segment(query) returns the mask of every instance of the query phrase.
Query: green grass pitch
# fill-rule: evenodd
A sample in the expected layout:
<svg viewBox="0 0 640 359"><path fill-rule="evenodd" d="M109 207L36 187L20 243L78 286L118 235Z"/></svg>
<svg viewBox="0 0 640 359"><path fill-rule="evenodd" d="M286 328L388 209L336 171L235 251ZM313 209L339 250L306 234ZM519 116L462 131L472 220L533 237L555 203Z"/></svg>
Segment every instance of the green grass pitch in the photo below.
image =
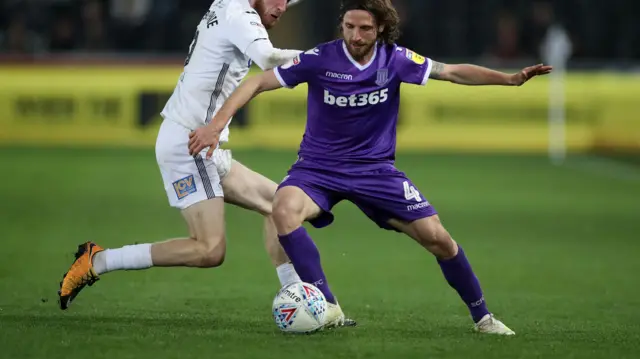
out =
<svg viewBox="0 0 640 359"><path fill-rule="evenodd" d="M58 282L70 263L77 244L90 239L106 247L161 240L186 234L180 214L168 206L152 150L2 148L1 153L0 212L0 357L9 359L86 357L90 359L203 358L416 358L639 358L640 350L640 179L608 173L617 170L551 166L543 156L401 154L397 165L411 177L423 195L435 205L446 227L465 249L484 288L489 308L518 334L510 339L473 334L467 310L444 280L434 259L416 244L398 234L379 229L352 205L345 202L336 206L336 223L325 230L309 230L319 246L329 281L346 313L359 321L359 327L303 336L284 335L277 330L271 318L271 302L278 288L277 277L263 249L260 216L241 209L227 207L228 251L226 264L217 269L156 268L145 271L111 273L83 292L66 313L59 310L56 302ZM278 182L295 158L294 152L235 151L236 158Z"/></svg>

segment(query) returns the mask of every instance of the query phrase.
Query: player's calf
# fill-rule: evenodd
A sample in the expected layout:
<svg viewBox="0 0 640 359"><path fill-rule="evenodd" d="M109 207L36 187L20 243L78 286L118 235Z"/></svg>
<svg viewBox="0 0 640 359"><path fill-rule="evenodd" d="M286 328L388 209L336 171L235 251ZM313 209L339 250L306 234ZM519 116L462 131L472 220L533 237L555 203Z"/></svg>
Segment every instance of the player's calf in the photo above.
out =
<svg viewBox="0 0 640 359"><path fill-rule="evenodd" d="M224 198L216 197L196 204L182 210L182 214L186 221L190 232L190 238L170 241L154 244L151 249L154 266L172 266L177 265L191 267L209 268L219 266L223 264L226 252L226 241L224 215Z"/></svg>
<svg viewBox="0 0 640 359"><path fill-rule="evenodd" d="M207 268L220 266L224 261L226 249L226 243L224 221L224 203L222 198L218 197L199 202L184 209L182 213L187 223L190 234L190 238L177 238L162 242L151 244L137 244L114 249L108 249L94 256L93 264L98 274L119 270L127 270L144 269L152 266L161 267L182 266Z"/></svg>
<svg viewBox="0 0 640 359"><path fill-rule="evenodd" d="M224 235L219 237L178 239L152 245L151 249L153 265L166 267L171 266L179 266L205 268L211 268L220 266L224 263L226 251L226 241Z"/></svg>
<svg viewBox="0 0 640 359"><path fill-rule="evenodd" d="M306 230L302 225L305 221L315 218L321 214L322 210L301 188L291 185L287 185L278 190L274 199L273 210L273 217L278 233L279 241L292 263L301 280L314 285L322 291L329 304L326 318L325 327L355 326L356 322L351 319L346 319L339 304L330 289L321 265L320 253Z"/></svg>
<svg viewBox="0 0 640 359"><path fill-rule="evenodd" d="M319 252L313 241L302 224L306 220L314 217L321 213L321 210L303 190L294 186L286 186L279 189L276 193L273 206L273 217L278 233L279 241L291 261L302 281L313 284L323 292L328 302L336 304L335 298L330 290L324 273L321 264Z"/></svg>
<svg viewBox="0 0 640 359"><path fill-rule="evenodd" d="M450 286L457 291L461 298L466 304L475 323L479 323L485 318L492 315L488 310L480 284L463 250L451 237L441 223L437 215L416 220L410 223L395 220L389 221L392 225L404 232L436 256L444 276Z"/></svg>
<svg viewBox="0 0 640 359"><path fill-rule="evenodd" d="M208 241L196 241L197 245L195 247L197 252L195 266L202 268L209 268L221 266L224 262L226 254L226 241L224 237Z"/></svg>

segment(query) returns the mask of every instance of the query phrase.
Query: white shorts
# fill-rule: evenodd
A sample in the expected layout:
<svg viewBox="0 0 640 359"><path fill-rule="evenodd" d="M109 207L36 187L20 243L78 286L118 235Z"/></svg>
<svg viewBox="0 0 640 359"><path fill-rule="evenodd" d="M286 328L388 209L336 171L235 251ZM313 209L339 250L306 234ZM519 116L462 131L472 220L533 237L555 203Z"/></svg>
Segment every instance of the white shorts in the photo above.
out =
<svg viewBox="0 0 640 359"><path fill-rule="evenodd" d="M205 155L208 149L204 149L201 153L194 157L189 154L188 144L190 129L170 120L164 120L160 127L156 143L156 156L170 205L180 209L184 209L192 205L205 200L224 196L221 184L221 179L213 159L207 160Z"/></svg>

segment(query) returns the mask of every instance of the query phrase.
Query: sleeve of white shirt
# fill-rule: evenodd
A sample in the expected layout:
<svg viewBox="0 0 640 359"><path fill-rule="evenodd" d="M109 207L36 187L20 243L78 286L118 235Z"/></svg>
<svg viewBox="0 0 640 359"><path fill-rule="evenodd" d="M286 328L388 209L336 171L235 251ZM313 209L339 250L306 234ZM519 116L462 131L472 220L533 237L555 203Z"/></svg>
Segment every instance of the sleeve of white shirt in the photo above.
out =
<svg viewBox="0 0 640 359"><path fill-rule="evenodd" d="M227 30L230 41L241 51L246 55L263 70L267 70L283 64L297 56L302 51L274 48L263 25L257 13L253 10L242 10L242 13L234 15L230 17Z"/></svg>
<svg viewBox="0 0 640 359"><path fill-rule="evenodd" d="M255 10L251 10L237 9L237 12L229 16L226 31L229 39L242 53L247 54L247 50L252 43L263 40L269 40L268 34L262 23L258 14Z"/></svg>
<svg viewBox="0 0 640 359"><path fill-rule="evenodd" d="M255 63L263 70L271 69L284 64L291 60L300 54L303 51L297 50L291 50L274 48L271 42L268 40L258 40L249 45L246 53L251 59Z"/></svg>

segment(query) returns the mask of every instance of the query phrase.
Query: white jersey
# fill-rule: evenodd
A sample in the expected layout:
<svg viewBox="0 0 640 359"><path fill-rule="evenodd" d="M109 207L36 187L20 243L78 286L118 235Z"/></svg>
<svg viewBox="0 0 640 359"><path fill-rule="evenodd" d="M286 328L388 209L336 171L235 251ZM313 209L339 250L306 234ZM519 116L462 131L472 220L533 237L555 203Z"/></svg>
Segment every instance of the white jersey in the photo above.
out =
<svg viewBox="0 0 640 359"><path fill-rule="evenodd" d="M185 62L183 71L173 93L161 113L163 118L176 122L192 130L209 123L214 115L247 74L252 63L246 52L250 45L257 41L266 40L270 44L267 32L262 23L259 15L249 4L249 0L215 0L198 25ZM227 124L220 137L220 143L228 142L229 130Z"/></svg>

